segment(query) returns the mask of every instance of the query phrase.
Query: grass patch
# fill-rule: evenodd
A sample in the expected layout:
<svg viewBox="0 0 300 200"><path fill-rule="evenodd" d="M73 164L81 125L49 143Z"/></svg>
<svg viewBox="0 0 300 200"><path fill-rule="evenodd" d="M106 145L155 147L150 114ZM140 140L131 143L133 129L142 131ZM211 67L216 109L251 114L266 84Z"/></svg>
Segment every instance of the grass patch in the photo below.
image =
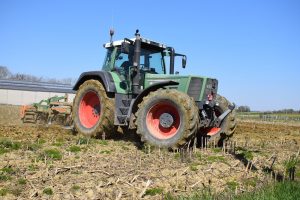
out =
<svg viewBox="0 0 300 200"><path fill-rule="evenodd" d="M76 143L78 145L82 145L89 144L90 143L90 139L85 137L81 138L79 138Z"/></svg>
<svg viewBox="0 0 300 200"><path fill-rule="evenodd" d="M211 150L215 153L218 153L222 151L222 149L220 148L214 148Z"/></svg>
<svg viewBox="0 0 300 200"><path fill-rule="evenodd" d="M166 194L165 199L168 200L213 200L218 199L217 197L212 194L210 189L209 188L205 188L207 189L200 190L192 193L191 195L187 196L177 196L175 197L171 194L170 193ZM221 197L220 199L222 199Z"/></svg>
<svg viewBox="0 0 300 200"><path fill-rule="evenodd" d="M289 158L290 159L284 161L284 165L286 172L290 172L288 171L295 169L297 165L299 162L298 157L297 159L295 155L293 155L293 156Z"/></svg>
<svg viewBox="0 0 300 200"><path fill-rule="evenodd" d="M145 191L145 195L148 195L153 196L158 194L162 194L163 193L163 189L161 188L150 188L152 189L148 189Z"/></svg>
<svg viewBox="0 0 300 200"><path fill-rule="evenodd" d="M197 171L198 169L197 165L198 167L198 163L191 163L189 167L191 171Z"/></svg>
<svg viewBox="0 0 300 200"><path fill-rule="evenodd" d="M197 152L196 151L195 156L199 161L203 161L203 155L199 152Z"/></svg>
<svg viewBox="0 0 300 200"><path fill-rule="evenodd" d="M98 144L105 146L109 145L108 144L108 141L106 140L100 140L99 139Z"/></svg>
<svg viewBox="0 0 300 200"><path fill-rule="evenodd" d="M14 169L10 167L10 166L8 167L3 167L0 172L0 182L3 181L3 182L6 181L11 180L11 176L9 176L15 173L15 171L13 170Z"/></svg>
<svg viewBox="0 0 300 200"><path fill-rule="evenodd" d="M237 153L236 154L245 158L248 160L253 160L253 156L254 158L252 151L250 151L242 147L237 147L236 149Z"/></svg>
<svg viewBox="0 0 300 200"><path fill-rule="evenodd" d="M256 187L258 180L258 178L256 177L252 177L254 178L250 178L243 181L245 185L253 187Z"/></svg>
<svg viewBox="0 0 300 200"><path fill-rule="evenodd" d="M60 142L55 142L51 144L54 146L59 147L63 146L64 143Z"/></svg>
<svg viewBox="0 0 300 200"><path fill-rule="evenodd" d="M8 192L8 189L4 188L1 188L0 191L0 196L6 196Z"/></svg>
<svg viewBox="0 0 300 200"><path fill-rule="evenodd" d="M279 183L275 183L274 185L270 185L263 188L259 190L252 192L246 193L235 198L233 199L240 200L258 200L262 199L265 200L269 199L280 200L284 200L299 199L300 195L300 183L298 182L281 182Z"/></svg>
<svg viewBox="0 0 300 200"><path fill-rule="evenodd" d="M47 149L47 151L46 149L42 155L43 157L47 157L49 159L56 160L60 160L62 159L62 155L60 151L57 149Z"/></svg>
<svg viewBox="0 0 300 200"><path fill-rule="evenodd" d="M110 150L103 150L98 153L102 154L111 154L113 152Z"/></svg>
<svg viewBox="0 0 300 200"><path fill-rule="evenodd" d="M5 138L1 138L0 141L0 155L8 152L11 150L17 150L21 148L21 143L13 141L12 141L9 139Z"/></svg>
<svg viewBox="0 0 300 200"><path fill-rule="evenodd" d="M174 155L175 160L176 159L180 159L180 153L178 152L177 151Z"/></svg>
<svg viewBox="0 0 300 200"><path fill-rule="evenodd" d="M212 193L209 188L203 190L197 191L192 194L188 196L179 196L175 197L170 194L166 195L165 199L172 200L200 200L198 199L205 200L225 199L238 200L288 200L299 199L300 193L300 182L278 182L271 185L266 185L266 186L254 191L248 192L238 195L234 195L233 189L230 193L226 193L214 194ZM237 183L235 181L227 182L227 186L232 189L236 187Z"/></svg>
<svg viewBox="0 0 300 200"><path fill-rule="evenodd" d="M80 150L82 149L78 146L76 145L71 146L69 147L68 151L75 153L82 151Z"/></svg>
<svg viewBox="0 0 300 200"><path fill-rule="evenodd" d="M73 185L71 188L72 191L78 191L80 188L80 186L78 185Z"/></svg>
<svg viewBox="0 0 300 200"><path fill-rule="evenodd" d="M0 175L0 182L4 181L2 182L6 181L11 180L11 177L9 175L1 174Z"/></svg>
<svg viewBox="0 0 300 200"><path fill-rule="evenodd" d="M300 170L298 170L297 172L296 170L295 176L296 178L300 178Z"/></svg>
<svg viewBox="0 0 300 200"><path fill-rule="evenodd" d="M234 191L236 188L237 187L240 185L236 182L234 181L230 181L226 183L227 187L232 191Z"/></svg>
<svg viewBox="0 0 300 200"><path fill-rule="evenodd" d="M49 195L53 195L53 190L50 188L45 188L43 191L44 194Z"/></svg>
<svg viewBox="0 0 300 200"><path fill-rule="evenodd" d="M42 144L36 143L30 143L32 144L27 144L27 149L31 151L36 151L42 147Z"/></svg>
<svg viewBox="0 0 300 200"><path fill-rule="evenodd" d="M34 171L38 169L38 166L33 164L30 164L28 167L29 172L30 171Z"/></svg>
<svg viewBox="0 0 300 200"><path fill-rule="evenodd" d="M59 138L55 140L52 144L54 146L60 147L64 145L64 138Z"/></svg>
<svg viewBox="0 0 300 200"><path fill-rule="evenodd" d="M46 140L38 138L36 143L39 144L45 144L46 142Z"/></svg>
<svg viewBox="0 0 300 200"><path fill-rule="evenodd" d="M4 167L0 170L3 172L7 174L13 174L15 172L11 166L7 167Z"/></svg>
<svg viewBox="0 0 300 200"><path fill-rule="evenodd" d="M0 146L4 148L15 150L16 150L20 149L21 145L21 143L12 141L8 139L4 138L5 139L0 139Z"/></svg>
<svg viewBox="0 0 300 200"><path fill-rule="evenodd" d="M27 180L23 178L19 178L21 179L18 179L18 184L21 185L25 185L27 182Z"/></svg>
<svg viewBox="0 0 300 200"><path fill-rule="evenodd" d="M208 156L206 159L206 161L211 162L225 162L225 157L224 156L210 155L212 156Z"/></svg>
<svg viewBox="0 0 300 200"><path fill-rule="evenodd" d="M0 146L0 155L4 154L8 152L8 150L3 148L3 147Z"/></svg>

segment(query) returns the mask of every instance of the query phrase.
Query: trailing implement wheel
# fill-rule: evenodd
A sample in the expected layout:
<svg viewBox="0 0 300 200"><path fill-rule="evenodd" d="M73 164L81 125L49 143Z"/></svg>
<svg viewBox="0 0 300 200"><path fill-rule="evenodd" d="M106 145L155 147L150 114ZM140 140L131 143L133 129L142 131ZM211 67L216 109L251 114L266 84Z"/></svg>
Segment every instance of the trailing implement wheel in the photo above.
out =
<svg viewBox="0 0 300 200"><path fill-rule="evenodd" d="M105 134L109 134L114 124L114 99L108 97L105 90L103 86L99 81L95 80L88 80L83 83L79 88L75 97L74 102L72 116L73 114L74 125L77 131L87 136L96 136L101 133L105 132Z"/></svg>
<svg viewBox="0 0 300 200"><path fill-rule="evenodd" d="M191 140L196 133L199 121L199 117L198 110L193 100L188 95L176 90L168 89L159 89L159 90L152 92L147 96L143 100L139 105L138 111L136 114L137 119L136 120L137 132L141 137L142 140L152 145L163 147L170 147L174 148L181 147Z"/></svg>

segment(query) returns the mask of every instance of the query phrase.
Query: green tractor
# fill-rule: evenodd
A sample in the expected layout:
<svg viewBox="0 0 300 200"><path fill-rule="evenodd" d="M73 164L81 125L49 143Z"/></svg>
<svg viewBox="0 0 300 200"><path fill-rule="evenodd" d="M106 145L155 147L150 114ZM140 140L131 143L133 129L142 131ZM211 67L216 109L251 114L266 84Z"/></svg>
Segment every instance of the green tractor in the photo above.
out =
<svg viewBox="0 0 300 200"><path fill-rule="evenodd" d="M236 125L234 106L227 99L217 94L218 83L216 79L193 75L189 76L183 76L174 71L175 57L182 57L182 68L186 67L186 56L175 52L174 48L165 45L154 41L142 38L137 30L134 39L126 39L119 41L112 41L113 32L111 30L111 41L103 46L108 50L101 71L91 71L82 73L73 89L77 91L73 107L73 119L76 130L84 135L91 136L115 134L116 127L122 127L126 129L135 129L142 141L155 146L177 148L182 147L198 136L212 138L217 138L219 142L229 137L234 133Z"/></svg>

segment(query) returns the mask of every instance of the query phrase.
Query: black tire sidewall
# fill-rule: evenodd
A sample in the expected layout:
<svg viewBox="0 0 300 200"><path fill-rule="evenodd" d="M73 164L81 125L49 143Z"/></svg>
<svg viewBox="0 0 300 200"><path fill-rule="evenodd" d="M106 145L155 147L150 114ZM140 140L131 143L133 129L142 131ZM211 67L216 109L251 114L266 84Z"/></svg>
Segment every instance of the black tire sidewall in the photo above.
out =
<svg viewBox="0 0 300 200"><path fill-rule="evenodd" d="M235 123L235 121L233 122L231 122L231 117L235 118L235 110L234 110L230 112L223 121L221 125L221 127L223 131L221 134L222 139L227 138L233 135L233 133L230 133L230 127L231 123ZM221 114L227 110L230 103L226 98L220 95L218 95L217 100L219 104L219 105L217 109L222 112L221 113ZM236 126L235 124L234 126Z"/></svg>

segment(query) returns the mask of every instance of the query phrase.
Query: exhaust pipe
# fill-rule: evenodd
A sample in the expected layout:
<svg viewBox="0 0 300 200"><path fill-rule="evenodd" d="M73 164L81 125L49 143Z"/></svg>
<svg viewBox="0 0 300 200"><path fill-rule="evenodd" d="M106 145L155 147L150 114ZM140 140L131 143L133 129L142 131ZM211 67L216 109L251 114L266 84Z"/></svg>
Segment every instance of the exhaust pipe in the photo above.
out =
<svg viewBox="0 0 300 200"><path fill-rule="evenodd" d="M135 35L136 37L134 45L134 52L133 63L132 78L132 90L133 94L139 94L140 92L140 63L141 45L141 38L139 33L139 29L138 31L137 29Z"/></svg>

